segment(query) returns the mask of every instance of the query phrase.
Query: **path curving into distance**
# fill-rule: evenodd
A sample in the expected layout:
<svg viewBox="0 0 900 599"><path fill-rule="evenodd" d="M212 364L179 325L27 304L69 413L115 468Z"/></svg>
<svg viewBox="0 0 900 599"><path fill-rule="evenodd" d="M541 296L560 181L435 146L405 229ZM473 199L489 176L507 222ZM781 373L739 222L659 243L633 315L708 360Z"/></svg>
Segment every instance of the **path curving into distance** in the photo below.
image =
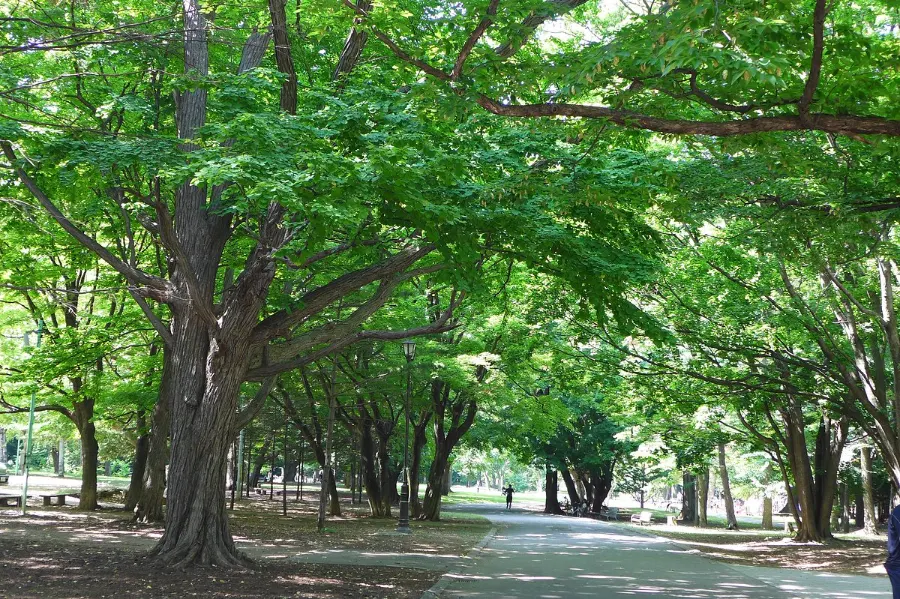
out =
<svg viewBox="0 0 900 599"><path fill-rule="evenodd" d="M672 542L635 531L629 527L581 518L555 516L485 504L460 506L458 510L482 514L489 518L499 530L482 551L464 566L445 576L430 595L446 599L575 599L579 598L792 599L878 599L892 597L888 578L800 572L782 569L735 566L711 560Z"/></svg>

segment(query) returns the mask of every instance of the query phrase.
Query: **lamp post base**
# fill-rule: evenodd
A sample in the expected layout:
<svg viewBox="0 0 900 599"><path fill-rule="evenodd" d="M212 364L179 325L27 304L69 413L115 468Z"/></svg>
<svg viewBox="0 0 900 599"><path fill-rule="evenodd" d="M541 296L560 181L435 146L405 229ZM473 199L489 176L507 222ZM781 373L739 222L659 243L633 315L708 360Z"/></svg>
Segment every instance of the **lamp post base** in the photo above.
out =
<svg viewBox="0 0 900 599"><path fill-rule="evenodd" d="M409 526L409 489L408 484L404 483L401 487L400 514L397 529L396 529L398 533L411 534L411 530Z"/></svg>

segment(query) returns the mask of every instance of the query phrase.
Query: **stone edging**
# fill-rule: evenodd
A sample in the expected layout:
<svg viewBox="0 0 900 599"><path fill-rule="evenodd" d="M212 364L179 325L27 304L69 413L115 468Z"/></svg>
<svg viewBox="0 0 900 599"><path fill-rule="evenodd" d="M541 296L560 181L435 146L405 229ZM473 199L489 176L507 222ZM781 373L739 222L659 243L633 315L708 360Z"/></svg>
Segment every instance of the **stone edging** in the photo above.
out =
<svg viewBox="0 0 900 599"><path fill-rule="evenodd" d="M454 571L444 573L438 581L430 588L423 593L421 599L438 599L446 587L453 581L454 577L461 576L461 572ZM497 527L492 527L489 531L472 549L467 556L468 557L480 552L483 550L497 532Z"/></svg>

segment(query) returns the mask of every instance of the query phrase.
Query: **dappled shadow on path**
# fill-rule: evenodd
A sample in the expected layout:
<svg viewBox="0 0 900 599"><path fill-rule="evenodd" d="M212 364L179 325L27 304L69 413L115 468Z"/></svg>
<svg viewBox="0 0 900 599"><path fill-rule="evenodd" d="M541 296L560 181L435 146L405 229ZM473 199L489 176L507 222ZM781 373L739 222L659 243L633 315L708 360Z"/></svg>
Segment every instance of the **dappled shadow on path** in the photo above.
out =
<svg viewBox="0 0 900 599"><path fill-rule="evenodd" d="M492 520L507 523L507 528L494 539L472 566L449 576L451 580L442 598L543 599L559 599L577 597L627 597L705 599L776 599L799 598L868 599L891 597L890 593L853 588L852 581L859 577L832 575L830 582L820 585L792 578L784 580L761 580L737 569L702 557L696 550L682 549L662 539L638 534L617 525L565 518L497 514Z"/></svg>

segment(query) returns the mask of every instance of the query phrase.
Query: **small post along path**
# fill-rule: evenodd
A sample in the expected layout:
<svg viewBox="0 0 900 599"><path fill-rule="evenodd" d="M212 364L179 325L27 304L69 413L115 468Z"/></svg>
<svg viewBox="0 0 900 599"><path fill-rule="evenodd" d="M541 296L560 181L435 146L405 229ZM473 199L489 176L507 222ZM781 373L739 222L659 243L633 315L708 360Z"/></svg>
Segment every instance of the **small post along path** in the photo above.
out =
<svg viewBox="0 0 900 599"><path fill-rule="evenodd" d="M776 599L879 599L892 597L888 578L804 572L771 568L735 566L709 559L669 541L636 531L627 526L582 518L552 516L516 508L509 512L495 504L459 506L460 511L479 513L489 518L498 529L496 534L476 556L463 567L445 576L428 596L444 599L543 599L607 598Z"/></svg>

